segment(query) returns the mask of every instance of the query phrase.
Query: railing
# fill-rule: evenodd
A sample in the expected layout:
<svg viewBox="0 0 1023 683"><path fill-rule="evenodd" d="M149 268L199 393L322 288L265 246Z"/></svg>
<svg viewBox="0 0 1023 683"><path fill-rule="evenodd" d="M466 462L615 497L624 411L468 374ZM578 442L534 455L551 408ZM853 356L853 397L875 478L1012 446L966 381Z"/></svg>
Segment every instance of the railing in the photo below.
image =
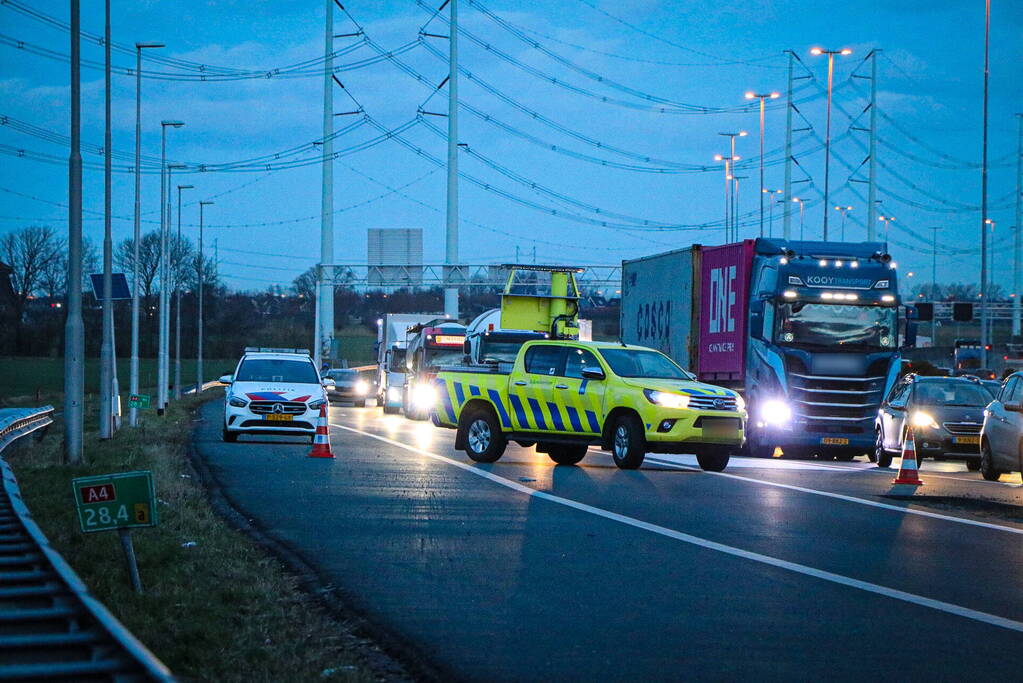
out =
<svg viewBox="0 0 1023 683"><path fill-rule="evenodd" d="M170 671L99 602L89 594L87 587L57 551L52 548L24 503L13 472L2 456L3 450L16 441L32 435L40 436L52 421L53 408L49 406L39 409L0 409L0 469L4 486L0 494L0 680L64 679L69 680L141 680L174 681Z"/></svg>

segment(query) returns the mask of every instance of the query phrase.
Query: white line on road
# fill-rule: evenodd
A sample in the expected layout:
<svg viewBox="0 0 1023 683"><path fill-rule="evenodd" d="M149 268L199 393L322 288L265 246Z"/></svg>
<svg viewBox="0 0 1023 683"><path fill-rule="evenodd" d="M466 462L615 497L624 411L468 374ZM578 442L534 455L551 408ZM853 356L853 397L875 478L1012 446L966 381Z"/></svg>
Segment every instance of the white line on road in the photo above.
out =
<svg viewBox="0 0 1023 683"><path fill-rule="evenodd" d="M908 508L901 506L877 502L855 496L841 494L771 481L752 477L721 472L706 472L706 474L821 496L906 514L911 514L963 524L1016 534L1023 535L1023 528L1009 526L979 521L961 517ZM664 466L687 470L702 471L699 467L670 461L660 457L647 457L648 461ZM912 502L911 498L906 502Z"/></svg>
<svg viewBox="0 0 1023 683"><path fill-rule="evenodd" d="M531 488L468 464L384 437L358 429L332 423L333 427L371 438L431 459L446 463L515 491L676 540L704 548L830 582L954 615L1001 628L1023 633L1023 622L1013 620L977 610L883 586L838 574L712 541Z"/></svg>

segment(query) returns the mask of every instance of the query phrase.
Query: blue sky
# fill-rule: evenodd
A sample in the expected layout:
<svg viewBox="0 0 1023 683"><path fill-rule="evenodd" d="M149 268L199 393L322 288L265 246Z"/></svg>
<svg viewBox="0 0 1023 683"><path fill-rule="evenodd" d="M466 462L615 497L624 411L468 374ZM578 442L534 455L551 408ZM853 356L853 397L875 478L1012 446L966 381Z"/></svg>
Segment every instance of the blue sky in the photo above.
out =
<svg viewBox="0 0 1023 683"><path fill-rule="evenodd" d="M826 60L808 53L813 45L854 50L836 61L831 204L853 205L846 231L850 240L864 237L866 184L846 181L865 157L866 133L849 131L850 118L863 110L869 82L849 75L870 73L863 59L873 47L885 51L878 61L880 163L882 211L893 216L891 250L903 268L929 280L931 226L941 226L938 280L977 280L979 212L980 184L979 162L983 2L909 0L872 2L580 0L523 3L459 0L462 25L494 50L460 39L462 66L562 129L550 127L463 77L460 100L510 126L519 136L463 111L460 119L463 171L516 197L578 215L578 222L534 210L462 181L460 250L464 262L504 262L536 246L539 261L605 264L691 244L722 242L722 228L650 231L636 222L691 226L722 221L723 175L711 158L726 147L718 131L749 130L736 151L746 159L757 156L756 112L660 114L644 95L713 109L742 107L745 90L784 91L788 48L815 74L816 82L801 80L798 108L820 136L824 136ZM144 79L143 154L159 155L159 120L180 118L187 126L169 133L169 158L213 165L256 157L310 142L321 136L322 76L300 78L260 78L214 82ZM319 248L320 165L313 165L275 171L190 173L174 179L197 187L185 193L184 225L194 236L200 198L216 198L207 210L208 240L217 239L223 277L233 288L258 289L285 283L317 260ZM114 42L164 41L160 55L234 69L268 70L322 55L324 2L216 1L190 3L114 2ZM365 262L369 227L423 227L427 263L443 260L445 174L393 139L338 160L335 169L336 262ZM994 0L992 25L990 214L1004 236L1014 223L1016 112L1023 111L1021 50L1023 4ZM68 65L0 43L0 115L64 135L68 134ZM0 154L0 233L38 222L66 230L67 175L64 165ZM432 90L386 60L338 76L373 119L389 129L411 120ZM431 13L413 0L345 3L374 43L391 48L413 41ZM68 35L0 5L0 36L67 54ZM134 142L134 76L113 75L113 150L131 153ZM103 72L83 68L83 143L103 144ZM564 127L642 157L714 169L703 173L644 173L580 160L576 154L632 166L658 167L563 134ZM777 105L766 114L767 188L782 187L785 110ZM114 240L130 236L134 181L129 173L114 173ZM0 124L0 147L65 159L68 148ZM425 125L446 129L444 118L429 117L401 135L408 145L444 159L445 142ZM447 65L419 45L399 58L433 85L443 81ZM103 206L102 156L86 153L84 209L99 212ZM824 185L823 155L806 132L795 135L799 161L818 189ZM796 184L795 191L817 203L806 214L806 237L820 236L823 206L809 184ZM143 177L144 220L158 220L159 176ZM743 169L742 213L757 211L758 169ZM103 33L103 3L83 0L82 30ZM566 61L553 59L494 22L482 9L491 11ZM19 4L67 21L68 2L20 0ZM378 135L368 123L337 139L336 149L353 147ZM996 276L1008 283L1011 256L1001 240L995 254ZM86 213L85 232L99 244L103 224L98 213ZM566 85L560 88L494 55L495 50ZM376 54L364 44L337 61L350 64ZM102 61L102 47L84 41L83 58ZM447 93L441 90L424 109L444 113ZM356 30L340 10L334 14L337 34ZM336 88L335 111L350 111L355 106ZM479 159L491 160L538 191L499 173ZM621 83L629 93L581 74L581 70ZM133 68L134 57L115 52L114 65ZM740 233L749 238L759 233L755 214ZM443 13L426 30L446 34ZM599 220L632 225L634 229L598 227ZM357 122L357 117L337 117L338 128ZM425 39L446 54L446 40ZM831 230L837 234L841 218L832 211ZM335 42L338 49L358 41L349 37ZM559 154L521 136L565 150ZM174 71L150 62L143 70ZM606 219L597 209L628 217Z"/></svg>

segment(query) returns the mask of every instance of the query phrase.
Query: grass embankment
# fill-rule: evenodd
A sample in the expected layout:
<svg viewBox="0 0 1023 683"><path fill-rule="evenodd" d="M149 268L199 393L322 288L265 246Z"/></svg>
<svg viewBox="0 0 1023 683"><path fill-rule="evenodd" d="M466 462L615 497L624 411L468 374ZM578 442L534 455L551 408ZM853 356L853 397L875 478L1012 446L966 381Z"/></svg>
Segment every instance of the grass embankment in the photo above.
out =
<svg viewBox="0 0 1023 683"><path fill-rule="evenodd" d="M266 681L330 679L367 680L381 677L364 655L375 650L354 633L354 626L332 619L281 564L245 535L229 527L213 510L187 461L193 411L218 391L172 403L163 419L148 411L139 429L123 429L110 441L100 442L94 433L86 433L85 450L88 465L62 466L61 425L55 423L40 444L13 449L8 458L17 475L27 505L55 548L67 559L98 598L180 678L219 681ZM117 535L111 531L84 535L79 529L72 502L70 481L74 477L145 469L153 472L158 500L159 526L132 532L145 594L137 595L130 588Z"/></svg>

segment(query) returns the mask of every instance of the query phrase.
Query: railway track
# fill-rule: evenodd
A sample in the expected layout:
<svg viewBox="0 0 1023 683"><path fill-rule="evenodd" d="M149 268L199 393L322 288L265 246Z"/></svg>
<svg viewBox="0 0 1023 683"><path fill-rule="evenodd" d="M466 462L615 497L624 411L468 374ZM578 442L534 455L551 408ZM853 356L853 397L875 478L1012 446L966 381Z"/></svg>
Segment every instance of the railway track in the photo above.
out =
<svg viewBox="0 0 1023 683"><path fill-rule="evenodd" d="M39 437L52 421L53 408L0 410L0 470L3 480L0 492L0 680L147 681L174 681L170 671L99 602L90 595L86 586L62 557L50 545L22 500L16 479L3 457L3 450L17 442Z"/></svg>

